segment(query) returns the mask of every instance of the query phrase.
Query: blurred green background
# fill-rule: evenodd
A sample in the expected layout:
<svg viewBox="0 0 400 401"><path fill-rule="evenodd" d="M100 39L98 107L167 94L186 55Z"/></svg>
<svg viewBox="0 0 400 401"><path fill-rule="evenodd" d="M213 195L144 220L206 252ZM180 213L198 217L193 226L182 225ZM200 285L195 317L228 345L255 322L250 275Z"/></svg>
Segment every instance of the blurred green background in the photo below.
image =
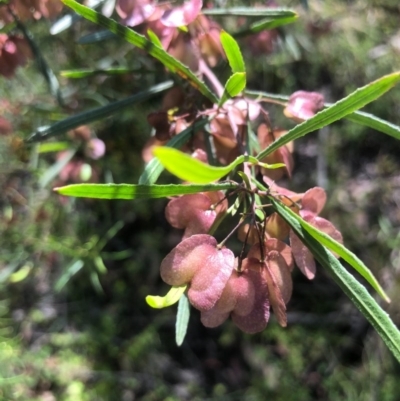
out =
<svg viewBox="0 0 400 401"><path fill-rule="evenodd" d="M0 114L12 121L14 133L0 138L0 399L24 401L244 400L311 400L396 401L400 399L400 367L368 323L321 268L311 283L294 271L294 294L288 306L288 328L282 329L273 318L264 332L253 336L244 334L229 322L212 331L201 326L198 312L192 309L187 338L179 349L175 344L175 307L154 311L144 302L147 294L163 294L167 289L159 277L160 260L180 241L180 233L169 226L164 217L165 200L144 201L105 201L61 198L52 192L60 169L53 153L40 153L38 146L25 146L21 141L39 126L50 124L67 116L123 98L169 78L164 68L119 39L85 45L77 44L78 39L98 28L82 20L58 35L49 35L52 21L27 22L45 59L58 77L69 108L60 109L33 61L19 70L11 81L0 76ZM397 0L311 1L279 1L277 5L293 7L301 14L298 22L280 29L271 54L252 50L247 38L240 41L249 73L248 88L289 95L299 89L323 92L327 101L335 101L373 80L400 68L400 7ZM342 231L347 246L369 266L392 298L392 304L384 306L396 324L400 324L400 143L391 137L349 122L339 122L295 143L295 167L291 188L300 192L318 184L327 188L329 201L324 213ZM100 182L136 183L143 168L141 152L151 132L145 116L160 107L162 94L91 125L92 131L106 143L106 157L88 162L79 149L77 155L98 175ZM400 88L395 88L365 110L400 125ZM65 79L59 71L76 68L100 68L119 66L136 69L134 73L111 76L98 75L83 79ZM271 105L269 112L274 125L293 126L282 115L282 109ZM229 32L236 28L235 18L217 19ZM220 75L227 71L223 62L216 69ZM240 5L241 1L218 2L222 5ZM171 178L165 173L160 180L167 183Z"/></svg>

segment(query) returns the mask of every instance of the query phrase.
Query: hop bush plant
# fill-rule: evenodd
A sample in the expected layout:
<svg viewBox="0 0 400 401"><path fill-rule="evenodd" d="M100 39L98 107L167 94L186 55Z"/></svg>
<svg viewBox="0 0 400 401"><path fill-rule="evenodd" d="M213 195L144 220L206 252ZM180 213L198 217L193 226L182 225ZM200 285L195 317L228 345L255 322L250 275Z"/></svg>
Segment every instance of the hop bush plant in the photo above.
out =
<svg viewBox="0 0 400 401"><path fill-rule="evenodd" d="M147 116L155 134L148 142L143 153L147 163L138 184L76 184L55 188L56 193L67 196L109 199L170 198L165 210L166 219L172 227L183 230L182 239L161 262L160 273L162 280L172 288L165 297L150 296L146 298L149 305L156 308L166 307L179 302L177 318L177 344L182 344L188 323L189 304L200 311L202 323L207 327L217 327L230 317L238 328L247 333L256 333L266 329L272 310L280 326L287 326L286 313L293 289L292 270L296 265L309 280L316 275L316 261L330 272L339 285L376 329L396 358L400 360L400 332L363 286L345 270L339 259L343 259L361 274L386 302L390 300L368 268L344 246L341 233L331 222L319 216L326 202L327 196L323 188L315 187L298 194L275 183L283 177L291 177L296 173L293 158L293 141L345 117L400 139L399 128L370 114L357 111L389 90L400 81L400 71L387 75L359 89L334 104L325 104L322 94L300 90L287 97L247 89L245 62L235 37L257 35L296 20L297 16L292 10L268 8L250 9L233 9L203 8L202 0L190 0L175 8L168 3L159 5L154 1L136 2L118 1L115 9L121 23L111 20L107 11L97 12L72 0L62 0L65 4L81 16L105 28L146 52L164 65L176 78L136 95L130 102L135 102L166 90L162 109ZM92 113L75 116L33 133L28 142L42 141L110 113L112 107L107 106ZM210 18L214 15L231 15L239 17L264 17L256 22L243 26L236 32L229 34ZM268 107L272 103L283 105L285 116L298 124L288 131L274 127L270 119ZM231 74L224 84L211 68L225 61L230 65ZM162 185L156 183L165 168L183 183ZM105 150L98 140L92 140L92 158L101 157ZM242 242L241 251L235 254L228 244L234 235ZM237 219L226 238L220 238L220 226Z"/></svg>

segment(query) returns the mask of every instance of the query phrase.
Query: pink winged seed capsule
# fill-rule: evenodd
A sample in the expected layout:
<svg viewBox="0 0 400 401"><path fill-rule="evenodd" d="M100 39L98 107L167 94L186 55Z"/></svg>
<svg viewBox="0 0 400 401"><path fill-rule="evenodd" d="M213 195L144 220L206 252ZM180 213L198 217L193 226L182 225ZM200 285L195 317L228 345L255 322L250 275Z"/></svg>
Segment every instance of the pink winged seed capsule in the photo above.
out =
<svg viewBox="0 0 400 401"><path fill-rule="evenodd" d="M300 211L300 216L306 221L312 225L330 236L338 242L342 243L343 239L341 234L331 222L317 215L322 211L327 199L324 189L319 187L314 187L305 192L302 199L302 207ZM314 258L310 251L302 242L292 230L290 230L290 243L295 261L297 265L304 275L309 279L314 279L316 271L316 266Z"/></svg>
<svg viewBox="0 0 400 401"><path fill-rule="evenodd" d="M174 227L180 229L185 229L183 239L184 239L196 234L204 234L208 232L218 215L226 209L227 202L226 200L222 201L224 195L220 192L215 192L211 193L201 193L186 195L172 199L168 204L165 211L167 221ZM211 206L220 202L215 209Z"/></svg>
<svg viewBox="0 0 400 401"><path fill-rule="evenodd" d="M202 311L208 310L212 308L220 298L228 280L233 270L235 262L233 252L226 248L219 250L217 247L217 242L215 238L206 234L197 234L185 239L174 248L162 261L160 271L162 279L168 284L175 286L189 284L188 297L191 304L196 308Z"/></svg>

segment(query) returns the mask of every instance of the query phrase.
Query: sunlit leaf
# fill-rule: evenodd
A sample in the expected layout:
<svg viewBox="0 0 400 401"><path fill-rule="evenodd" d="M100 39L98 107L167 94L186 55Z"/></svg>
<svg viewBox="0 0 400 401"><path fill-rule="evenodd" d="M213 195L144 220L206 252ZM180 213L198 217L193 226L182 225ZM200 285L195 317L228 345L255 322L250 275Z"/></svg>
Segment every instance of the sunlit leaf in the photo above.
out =
<svg viewBox="0 0 400 401"><path fill-rule="evenodd" d="M224 105L225 101L240 94L245 88L246 84L246 73L233 73L227 81L225 86L223 95L220 100L219 102L219 106Z"/></svg>
<svg viewBox="0 0 400 401"><path fill-rule="evenodd" d="M17 271L16 272L11 274L9 278L9 281L12 283L17 283L22 281L26 279L31 271L33 267L31 264L28 263L23 266Z"/></svg>
<svg viewBox="0 0 400 401"><path fill-rule="evenodd" d="M176 324L176 345L181 346L185 338L189 321L190 315L190 305L187 297L184 293L180 299L179 299L177 315Z"/></svg>
<svg viewBox="0 0 400 401"><path fill-rule="evenodd" d="M192 136L197 130L203 127L209 122L206 118L201 120L197 121L191 126L187 128L181 132L177 135L170 139L164 147L179 148L183 146ZM147 164L144 170L139 179L139 184L145 184L147 185L155 183L164 169L164 167L156 157Z"/></svg>
<svg viewBox="0 0 400 401"><path fill-rule="evenodd" d="M343 245L332 238L332 237L321 231L304 220L298 215L293 212L290 208L287 208L287 213L291 215L292 218L297 220L305 230L323 245L340 256L363 277L386 302L390 302L389 298L372 273L369 269L355 254L350 251Z"/></svg>
<svg viewBox="0 0 400 401"><path fill-rule="evenodd" d="M151 41L151 42L160 47L163 48L162 44L160 40L156 34L155 33L155 32L150 29L148 29L147 32L148 36Z"/></svg>
<svg viewBox="0 0 400 401"><path fill-rule="evenodd" d="M363 112L356 112L346 117L350 121L367 126L381 132L391 136L399 140L400 140L400 128L399 126L379 118L371 114Z"/></svg>
<svg viewBox="0 0 400 401"><path fill-rule="evenodd" d="M332 123L348 115L379 97L389 90L400 81L400 71L386 76L385 76L355 91L345 98L339 101L327 108L319 112L313 117L298 125L279 138L264 150L257 155L257 159L261 160L285 144L307 134Z"/></svg>
<svg viewBox="0 0 400 401"><path fill-rule="evenodd" d="M270 200L274 208L280 215L292 228L296 234L310 250L321 265L331 273L334 279L350 299L372 325L381 337L396 358L400 363L400 333L389 316L377 303L368 292L341 264L328 249L311 236L311 235L302 225L299 220L290 214L288 208L272 197Z"/></svg>
<svg viewBox="0 0 400 401"><path fill-rule="evenodd" d="M29 142L34 142L43 141L51 137L64 133L69 130L98 120L109 116L120 111L122 108L130 106L135 103L144 101L161 92L171 88L173 85L173 81L166 81L166 82L153 86L146 90L119 101L113 102L104 106L86 111L57 122L50 126L43 126L38 128L27 140Z"/></svg>
<svg viewBox="0 0 400 401"><path fill-rule="evenodd" d="M234 38L226 32L222 31L220 35L220 40L228 60L230 66L233 73L245 73L245 64L238 44Z"/></svg>
<svg viewBox="0 0 400 401"><path fill-rule="evenodd" d="M237 186L232 183L225 183L221 184L191 185L176 184L162 185L111 184L73 184L53 189L60 195L69 196L102 199L139 199L158 198L188 194L192 194L200 192L207 192L232 189Z"/></svg>
<svg viewBox="0 0 400 401"><path fill-rule="evenodd" d="M147 53L158 60L171 71L177 74L188 81L205 96L214 103L219 102L215 95L189 68L181 63L163 49L153 43L144 36L139 34L131 29L124 26L111 19L106 17L99 13L87 7L80 4L73 0L62 0L66 5L71 8L80 15L89 20L106 28L128 42L147 52Z"/></svg>
<svg viewBox="0 0 400 401"><path fill-rule="evenodd" d="M240 156L227 166L221 167L217 167L206 164L182 152L172 148L164 147L158 147L154 149L153 153L170 173L185 181L201 184L202 183L209 183L219 179L231 172L234 168L245 161L256 161L253 157L247 156Z"/></svg>
<svg viewBox="0 0 400 401"><path fill-rule="evenodd" d="M167 294L163 297L150 295L146 296L146 300L147 304L153 308L159 309L171 306L180 300L186 289L187 285L176 287L172 287Z"/></svg>
<svg viewBox="0 0 400 401"><path fill-rule="evenodd" d="M42 154L43 153L57 152L68 149L68 148L72 146L70 142L62 141L59 142L53 142L43 143L39 144L37 149L38 153Z"/></svg>

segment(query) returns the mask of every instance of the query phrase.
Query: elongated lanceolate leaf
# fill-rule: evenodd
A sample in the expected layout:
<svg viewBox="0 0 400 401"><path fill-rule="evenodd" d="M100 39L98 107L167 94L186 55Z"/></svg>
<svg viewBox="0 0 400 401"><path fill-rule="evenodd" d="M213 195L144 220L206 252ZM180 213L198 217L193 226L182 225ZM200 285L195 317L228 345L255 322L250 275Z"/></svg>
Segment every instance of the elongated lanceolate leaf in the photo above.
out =
<svg viewBox="0 0 400 401"><path fill-rule="evenodd" d="M154 86L144 91L119 101L114 102L98 108L86 111L76 115L57 122L50 126L39 127L27 140L29 142L38 142L43 141L51 137L64 133L69 130L98 120L109 116L121 110L122 108L130 106L135 103L143 101L161 92L171 88L173 85L173 81L168 81Z"/></svg>
<svg viewBox="0 0 400 401"><path fill-rule="evenodd" d="M67 78L71 78L76 79L85 78L97 75L116 75L130 73L140 71L137 69L131 69L124 67L115 67L101 70L95 69L85 69L65 70L60 72L60 75Z"/></svg>
<svg viewBox="0 0 400 401"><path fill-rule="evenodd" d="M295 16L271 19L272 18L267 18L253 23L247 28L243 29L232 34L233 38L239 38L266 30L270 30L281 26L295 22L299 18L296 14Z"/></svg>
<svg viewBox="0 0 400 401"><path fill-rule="evenodd" d="M257 159L261 160L268 155L287 143L345 117L358 109L363 107L367 104L381 96L400 81L400 71L386 76L385 76L357 90L348 96L329 107L319 112L313 117L298 125L279 138L264 150L257 155Z"/></svg>
<svg viewBox="0 0 400 401"><path fill-rule="evenodd" d="M355 305L372 325L386 344L395 357L400 363L400 333L388 315L378 304L367 291L342 265L332 254L328 249L311 236L311 234L303 227L298 219L293 217L288 211L288 208L274 198L270 198L271 203L275 209L280 215L292 228L304 244L308 247L320 264L330 272L337 283Z"/></svg>
<svg viewBox="0 0 400 401"><path fill-rule="evenodd" d="M399 140L400 140L400 127L396 125L384 120L377 117L371 114L359 111L349 115L346 119L359 124L364 125L386 134L391 136Z"/></svg>
<svg viewBox="0 0 400 401"><path fill-rule="evenodd" d="M111 19L106 17L99 13L72 0L63 0L64 4L71 8L80 15L89 20L106 28L128 42L147 52L147 53L158 60L171 71L177 74L188 81L193 86L214 103L219 101L213 92L186 66L181 63L176 59L165 51L165 50L143 36Z"/></svg>
<svg viewBox="0 0 400 401"><path fill-rule="evenodd" d="M360 111L356 111L345 117L345 119L371 128L391 136L395 138L400 140L400 128L399 126L385 120L381 119L376 116L372 114ZM250 90L246 90L244 94L251 96L255 96L261 99L272 100L273 102L280 103L284 106L289 99L289 96L283 95L279 95L260 91ZM325 107L329 107L332 105L327 103L326 102Z"/></svg>
<svg viewBox="0 0 400 401"><path fill-rule="evenodd" d="M53 190L61 195L68 196L102 199L138 199L159 198L187 194L192 194L200 192L215 191L231 189L235 188L236 184L227 183L223 184L191 185L176 184L162 185L147 185L125 184L73 184L56 188Z"/></svg>
<svg viewBox="0 0 400 401"><path fill-rule="evenodd" d="M196 131L206 125L208 121L206 118L201 120L197 121L191 126L187 128L169 140L165 146L165 147L178 148L182 147L192 136ZM156 157L147 164L144 170L139 179L139 184L154 184L157 180L164 169L164 167Z"/></svg>
<svg viewBox="0 0 400 401"><path fill-rule="evenodd" d="M227 100L230 98L237 96L245 89L246 83L246 73L238 73L240 72L232 74L227 81L225 86L223 95L220 100L219 102L219 106L222 106L225 102Z"/></svg>
<svg viewBox="0 0 400 401"><path fill-rule="evenodd" d="M245 64L239 46L234 38L226 32L222 31L220 35L220 40L228 60L230 66L233 73L241 73L245 72Z"/></svg>
<svg viewBox="0 0 400 401"><path fill-rule="evenodd" d="M386 302L390 302L389 298L372 273L366 265L353 253L344 246L325 233L319 230L304 220L290 209L288 207L287 212L292 218L297 220L306 231L314 238L323 245L340 256L363 277Z"/></svg>
<svg viewBox="0 0 400 401"><path fill-rule="evenodd" d="M185 338L189 321L190 315L190 305L187 297L184 293L179 300L178 307L177 317L176 322L176 345L181 346Z"/></svg>
<svg viewBox="0 0 400 401"><path fill-rule="evenodd" d="M153 153L160 161L168 171L182 180L199 184L205 184L219 179L226 175L238 165L246 161L257 162L256 158L249 156L239 156L235 161L228 165L223 167L216 167L203 163L189 155L172 148L163 147L159 147L154 149Z"/></svg>
<svg viewBox="0 0 400 401"><path fill-rule="evenodd" d="M203 9L202 13L206 15L219 16L229 16L248 17L281 18L297 16L296 12L290 9L276 8L254 7L235 7L231 8L223 8Z"/></svg>
<svg viewBox="0 0 400 401"><path fill-rule="evenodd" d="M65 150L71 147L71 143L64 141L60 141L62 142L53 142L43 143L39 144L37 149L38 153L41 153L58 152L64 150Z"/></svg>
<svg viewBox="0 0 400 401"><path fill-rule="evenodd" d="M78 45L79 44L86 45L95 44L101 42L107 41L118 38L118 36L112 32L108 30L103 30L97 32L91 33L83 36L77 40Z"/></svg>
<svg viewBox="0 0 400 401"><path fill-rule="evenodd" d="M187 285L176 287L172 287L169 291L164 297L156 296L152 296L150 295L146 296L146 300L147 304L153 308L159 309L171 306L172 305L179 301L181 297L184 293L186 289Z"/></svg>

